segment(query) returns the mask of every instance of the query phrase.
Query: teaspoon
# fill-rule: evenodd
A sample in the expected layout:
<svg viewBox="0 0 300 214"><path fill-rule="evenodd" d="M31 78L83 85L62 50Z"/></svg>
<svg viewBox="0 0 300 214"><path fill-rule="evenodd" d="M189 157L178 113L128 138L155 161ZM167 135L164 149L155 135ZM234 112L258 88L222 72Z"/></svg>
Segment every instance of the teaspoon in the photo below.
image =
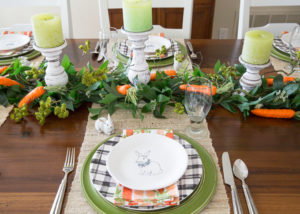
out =
<svg viewBox="0 0 300 214"><path fill-rule="evenodd" d="M245 180L248 176L248 169L246 165L242 160L238 159L234 162L233 167L233 169L234 175L242 181L242 185L248 208L250 214L258 214L255 204L253 200L249 189L246 183L245 184Z"/></svg>

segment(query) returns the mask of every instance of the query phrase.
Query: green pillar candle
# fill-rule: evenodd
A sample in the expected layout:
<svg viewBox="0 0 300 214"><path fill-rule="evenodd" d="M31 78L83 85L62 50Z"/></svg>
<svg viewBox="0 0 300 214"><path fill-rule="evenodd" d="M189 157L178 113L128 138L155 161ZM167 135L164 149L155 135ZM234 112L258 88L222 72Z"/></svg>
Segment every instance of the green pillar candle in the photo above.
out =
<svg viewBox="0 0 300 214"><path fill-rule="evenodd" d="M46 13L48 14L39 14L32 16L31 20L33 28L34 40L35 38L36 45L42 48L52 48L60 46L64 43L64 39L62 29L61 21L60 16L52 14Z"/></svg>
<svg viewBox="0 0 300 214"><path fill-rule="evenodd" d="M123 0L123 18L124 28L126 31L135 32L143 32L148 31L152 29L152 0Z"/></svg>
<svg viewBox="0 0 300 214"><path fill-rule="evenodd" d="M242 51L242 59L246 62L250 64L254 64L258 65L267 63L269 60L270 54L272 47L274 36L273 34L265 31L259 30L251 30L253 31L248 31L245 35L244 43Z"/></svg>

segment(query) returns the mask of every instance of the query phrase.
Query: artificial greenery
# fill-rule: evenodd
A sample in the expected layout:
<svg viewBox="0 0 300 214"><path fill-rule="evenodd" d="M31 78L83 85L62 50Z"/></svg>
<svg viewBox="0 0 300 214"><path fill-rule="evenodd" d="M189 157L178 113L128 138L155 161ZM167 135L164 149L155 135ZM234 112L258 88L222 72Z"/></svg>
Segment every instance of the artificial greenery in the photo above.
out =
<svg viewBox="0 0 300 214"><path fill-rule="evenodd" d="M92 119L97 119L105 108L109 114L113 114L117 109L125 109L131 111L133 116L143 118L143 114L151 112L156 118L165 118L164 112L167 105L174 106L174 111L180 114L184 113L184 91L180 90L179 86L186 83L196 77L205 77L211 80L213 84L217 87L216 95L213 96L213 104L220 105L231 112L241 111L246 118L249 114L249 111L254 108L259 107L275 109L284 108L299 110L300 106L300 79L293 82L284 83L281 75L274 76L274 82L273 86L269 86L264 76L262 76L262 85L249 92L242 90L239 84L239 80L246 69L241 65L228 66L217 61L213 73L207 74L196 68L178 73L175 77L171 77L162 72L157 72L155 80L151 81L147 84L140 84L133 86L127 91L127 95L121 95L116 88L119 85L130 84L126 75L128 67L121 64L113 71L108 70L108 62L103 63L99 68L95 69L89 64L81 69L80 71L76 71L66 54L61 62L68 76L70 82L65 86L46 86L44 80L46 65L43 63L37 67L23 66L18 59L4 72L1 75L17 81L23 85L23 88L17 85L13 86L0 86L0 104L4 106L11 104L17 105L22 98L37 86L43 86L46 91L41 97L35 100L28 106L24 106L20 108L15 108L10 118L18 122L24 117L33 114L42 126L45 122L47 117L52 113L59 118L64 118L68 117L70 111L74 111L84 103L88 102L100 104L100 108L90 108L89 110L92 115Z"/></svg>

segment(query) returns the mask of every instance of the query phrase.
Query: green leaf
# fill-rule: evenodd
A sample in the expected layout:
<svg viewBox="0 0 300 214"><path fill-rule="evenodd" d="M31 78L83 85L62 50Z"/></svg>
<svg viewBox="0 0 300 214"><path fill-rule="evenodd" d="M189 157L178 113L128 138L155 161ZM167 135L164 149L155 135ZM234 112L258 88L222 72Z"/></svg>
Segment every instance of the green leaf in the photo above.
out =
<svg viewBox="0 0 300 214"><path fill-rule="evenodd" d="M156 104L155 102L152 102L148 103L143 106L141 111L143 112L141 113L147 113L152 111Z"/></svg>
<svg viewBox="0 0 300 214"><path fill-rule="evenodd" d="M8 86L7 93L7 97L12 98L18 97L19 94L20 96L21 91L21 87L18 85L14 85L9 87Z"/></svg>
<svg viewBox="0 0 300 214"><path fill-rule="evenodd" d="M113 94L107 94L102 100L101 99L99 103L104 104L109 104L115 101L115 99L116 101L118 97Z"/></svg>
<svg viewBox="0 0 300 214"><path fill-rule="evenodd" d="M87 91L93 91L97 89L98 89L99 85L100 87L101 81L97 81L97 82L87 88Z"/></svg>
<svg viewBox="0 0 300 214"><path fill-rule="evenodd" d="M0 104L4 106L5 108L8 104L8 100L5 93L2 91L0 91Z"/></svg>
<svg viewBox="0 0 300 214"><path fill-rule="evenodd" d="M94 68L93 67L90 63L89 61L87 64L88 69L89 67L90 72L94 72Z"/></svg>
<svg viewBox="0 0 300 214"><path fill-rule="evenodd" d="M298 93L294 98L292 101L291 106L292 104L292 107L296 109L297 108L300 106L300 93Z"/></svg>
<svg viewBox="0 0 300 214"><path fill-rule="evenodd" d="M109 114L112 115L115 111L116 109L114 103L111 103L109 104L107 109Z"/></svg>
<svg viewBox="0 0 300 214"><path fill-rule="evenodd" d="M67 70L71 64L69 57L66 55L65 54L62 60L62 64L61 62L62 66L62 68L63 66L65 70Z"/></svg>
<svg viewBox="0 0 300 214"><path fill-rule="evenodd" d="M88 109L90 113L96 115L94 114L99 115L101 113L104 108L88 108Z"/></svg>
<svg viewBox="0 0 300 214"><path fill-rule="evenodd" d="M241 112L248 111L250 110L250 107L248 103L241 103L243 104L238 104L237 107L239 108Z"/></svg>
<svg viewBox="0 0 300 214"><path fill-rule="evenodd" d="M156 109L153 111L153 115L157 118L165 118L160 112L158 109Z"/></svg>
<svg viewBox="0 0 300 214"><path fill-rule="evenodd" d="M255 95L257 92L260 86L257 85L254 89L250 91L251 96L252 95Z"/></svg>
<svg viewBox="0 0 300 214"><path fill-rule="evenodd" d="M159 94L157 98L157 102L160 103L169 102L170 100L170 98L162 94Z"/></svg>
<svg viewBox="0 0 300 214"><path fill-rule="evenodd" d="M221 102L221 104L224 108L233 113L237 112L236 111L232 105L228 102Z"/></svg>
<svg viewBox="0 0 300 214"><path fill-rule="evenodd" d="M37 83L36 87L43 86L43 83L38 80L35 82Z"/></svg>
<svg viewBox="0 0 300 214"><path fill-rule="evenodd" d="M62 99L62 103L65 103L66 104L66 108L72 111L74 111L73 99L72 101L70 98L70 97L63 96Z"/></svg>
<svg viewBox="0 0 300 214"><path fill-rule="evenodd" d="M232 102L233 101L235 101L243 103L244 102L248 102L248 100L245 96L237 95L238 94L234 95L231 97Z"/></svg>
<svg viewBox="0 0 300 214"><path fill-rule="evenodd" d="M107 59L100 67L100 69L102 69L107 68L109 61Z"/></svg>
<svg viewBox="0 0 300 214"><path fill-rule="evenodd" d="M142 96L149 100L150 101L156 99L156 92L148 85L144 85L143 83L142 87L142 91L141 89Z"/></svg>
<svg viewBox="0 0 300 214"><path fill-rule="evenodd" d="M219 70L221 65L220 60L218 60L215 65L214 68L215 73L217 73Z"/></svg>
<svg viewBox="0 0 300 214"><path fill-rule="evenodd" d="M236 68L237 72L238 75L241 76L246 72L246 68L241 64L235 64L234 67Z"/></svg>
<svg viewBox="0 0 300 214"><path fill-rule="evenodd" d="M105 90L109 93L113 94L118 97L122 96L118 93L118 92L116 88L116 86L114 82L113 81L111 86L110 86L105 82L103 80L102 84L103 82L103 86Z"/></svg>
<svg viewBox="0 0 300 214"><path fill-rule="evenodd" d="M282 89L286 91L287 95L288 96L293 94L298 90L299 86L299 84L297 83L291 83L287 85Z"/></svg>
<svg viewBox="0 0 300 214"><path fill-rule="evenodd" d="M206 77L206 74L203 72L202 72L200 68L196 66L194 66L193 76L195 77L199 76L202 77Z"/></svg>
<svg viewBox="0 0 300 214"><path fill-rule="evenodd" d="M274 78L273 85L273 89L276 90L281 90L283 88L284 84L283 80L283 76L279 74L280 75L278 75Z"/></svg>

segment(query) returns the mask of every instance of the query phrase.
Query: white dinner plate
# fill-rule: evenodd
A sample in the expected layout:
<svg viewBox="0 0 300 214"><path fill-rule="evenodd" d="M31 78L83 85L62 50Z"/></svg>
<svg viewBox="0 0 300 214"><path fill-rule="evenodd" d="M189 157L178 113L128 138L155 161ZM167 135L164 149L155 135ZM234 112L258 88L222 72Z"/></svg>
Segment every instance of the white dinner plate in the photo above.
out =
<svg viewBox="0 0 300 214"><path fill-rule="evenodd" d="M5 35L1 35L0 38L0 51L9 51L13 50L18 49L28 44L30 40L30 37L20 34L7 34Z"/></svg>
<svg viewBox="0 0 300 214"><path fill-rule="evenodd" d="M143 133L131 136L124 139L114 147L108 157L106 164L107 169L111 176L119 183L131 189L140 190L153 190L163 188L172 184L179 180L186 170L188 162L188 156L183 146L174 140L165 136L154 134Z"/></svg>
<svg viewBox="0 0 300 214"><path fill-rule="evenodd" d="M162 49L160 48L164 45L165 46L167 50L171 47L171 43L169 39L163 37L157 36L149 36L149 38L145 43L146 46L145 51L146 54L155 54L155 51L158 49Z"/></svg>
<svg viewBox="0 0 300 214"><path fill-rule="evenodd" d="M291 31L290 33L285 33L287 34L282 35L281 39L288 47L289 45L289 40L291 35ZM298 34L298 35L292 42L293 47L296 48L300 48L300 34Z"/></svg>

